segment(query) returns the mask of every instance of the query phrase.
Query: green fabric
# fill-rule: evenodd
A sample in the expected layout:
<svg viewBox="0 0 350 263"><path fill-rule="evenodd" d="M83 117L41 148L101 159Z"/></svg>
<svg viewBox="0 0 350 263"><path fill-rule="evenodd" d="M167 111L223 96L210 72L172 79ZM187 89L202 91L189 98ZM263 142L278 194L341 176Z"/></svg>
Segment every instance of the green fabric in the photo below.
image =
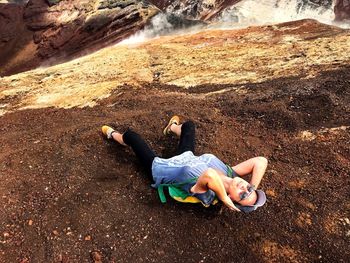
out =
<svg viewBox="0 0 350 263"><path fill-rule="evenodd" d="M164 192L164 187L168 187L169 191L169 195L172 197L179 197L183 199L184 199L190 195L185 191L181 189L181 186L183 186L189 183L197 182L198 178L192 178L188 180L180 183L166 184L160 184L158 187L158 192L160 199L162 203L166 203L166 198Z"/></svg>
<svg viewBox="0 0 350 263"><path fill-rule="evenodd" d="M160 184L158 187L158 192L160 199L162 203L166 203L166 198L164 192L164 187L168 187L169 191L169 195L172 197L179 197L183 199L184 199L189 196L190 196L186 191L182 190L181 186L185 185L189 183L195 182L199 179L197 178L192 178L188 180L181 183L165 184ZM233 178L233 171L232 167L226 164L227 168L227 175L228 177Z"/></svg>
<svg viewBox="0 0 350 263"><path fill-rule="evenodd" d="M227 176L231 178L233 178L233 171L232 167L226 164L227 170Z"/></svg>
<svg viewBox="0 0 350 263"><path fill-rule="evenodd" d="M166 198L164 192L163 185L159 185L158 188L158 192L160 199L162 203L166 203Z"/></svg>
<svg viewBox="0 0 350 263"><path fill-rule="evenodd" d="M180 188L175 186L176 187L172 186L170 186L168 187L169 191L169 195L172 197L179 197L183 199L187 199L185 198L189 196L189 194L188 193Z"/></svg>

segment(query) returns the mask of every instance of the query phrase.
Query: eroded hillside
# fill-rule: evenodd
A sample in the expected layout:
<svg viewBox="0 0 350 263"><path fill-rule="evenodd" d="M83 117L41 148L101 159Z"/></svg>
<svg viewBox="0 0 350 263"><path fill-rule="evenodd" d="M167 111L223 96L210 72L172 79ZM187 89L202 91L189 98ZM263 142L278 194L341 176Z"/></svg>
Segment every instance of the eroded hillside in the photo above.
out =
<svg viewBox="0 0 350 263"><path fill-rule="evenodd" d="M257 83L282 78L296 77L305 79L316 77L322 71L337 69L348 64L350 60L350 44L349 31L326 25L310 20L287 23L273 26L257 27L251 27L247 29L206 31L190 35L181 35L158 38L141 44L131 45L119 45L107 48L88 56L63 64L47 68L43 68L0 79L1 114L18 109L47 107L54 106L67 108L78 106L96 105L97 101L107 97L115 90L124 86L132 86L136 87L153 83L178 86L185 88L207 84L244 85L248 83Z"/></svg>
<svg viewBox="0 0 350 263"><path fill-rule="evenodd" d="M348 31L307 20L278 25L225 31L207 31L194 34L163 37L134 45L117 45L67 63L30 71L0 79L0 262L267 262L347 262L350 225L349 213L350 171L350 39ZM234 165L254 156L265 156L270 162L260 187L267 193L267 204L250 214L233 213L220 204L207 208L196 205L178 203L168 199L168 204L162 204L131 150L104 139L100 131L101 125L109 124L122 131L129 127L142 134L159 156L170 157L175 153L177 138L162 136L162 129L172 114L179 114L182 121L192 119L197 127L196 154L213 153L228 164Z"/></svg>

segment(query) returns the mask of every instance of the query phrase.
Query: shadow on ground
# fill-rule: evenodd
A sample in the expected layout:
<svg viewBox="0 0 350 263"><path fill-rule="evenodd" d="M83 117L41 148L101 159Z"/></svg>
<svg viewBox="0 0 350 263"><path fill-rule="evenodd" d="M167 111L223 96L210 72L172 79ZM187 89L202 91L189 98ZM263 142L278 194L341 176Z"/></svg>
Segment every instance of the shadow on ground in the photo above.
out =
<svg viewBox="0 0 350 263"><path fill-rule="evenodd" d="M202 86L185 91L172 87L155 85L137 89L125 88L92 108L26 110L4 115L0 119L0 178L1 209L0 220L0 262L7 262L91 262L91 251L98 251L106 262L338 262L346 262L349 257L348 245L349 237L350 109L350 70L345 69L326 73L314 80L286 79L253 85L227 86ZM186 119L193 119L197 126L197 153L211 152L232 165L251 157L261 155L269 158L269 167L261 187L267 192L268 202L264 207L251 214L232 213L220 205L206 209L198 205L185 205L169 200L167 204L161 204L138 162L130 150L103 139L99 130L101 125L109 123L121 128L130 127L143 134L160 155L168 157L175 151L176 139L162 137L162 127L174 112Z"/></svg>

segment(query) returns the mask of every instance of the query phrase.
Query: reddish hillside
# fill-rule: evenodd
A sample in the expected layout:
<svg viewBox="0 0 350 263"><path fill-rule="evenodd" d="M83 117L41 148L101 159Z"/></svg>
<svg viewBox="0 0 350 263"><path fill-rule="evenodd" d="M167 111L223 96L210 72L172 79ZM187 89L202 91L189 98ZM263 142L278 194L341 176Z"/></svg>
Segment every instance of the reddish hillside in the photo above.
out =
<svg viewBox="0 0 350 263"><path fill-rule="evenodd" d="M31 0L24 6L13 4L0 4L0 44L2 48L0 52L0 76L28 70L43 64L47 65L64 61L80 55L88 53L117 42L131 35L145 26L149 19L160 11L156 7L139 1L130 1L126 2L120 1L54 1L50 6L46 0Z"/></svg>

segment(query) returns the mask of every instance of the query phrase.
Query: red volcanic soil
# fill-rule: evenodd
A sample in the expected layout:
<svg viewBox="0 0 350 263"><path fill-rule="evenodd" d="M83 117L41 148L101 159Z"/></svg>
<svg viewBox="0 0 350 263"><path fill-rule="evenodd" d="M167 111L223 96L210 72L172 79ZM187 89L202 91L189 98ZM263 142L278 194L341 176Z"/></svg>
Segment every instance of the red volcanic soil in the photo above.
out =
<svg viewBox="0 0 350 263"><path fill-rule="evenodd" d="M325 72L315 79L282 79L248 86L244 89L233 86L208 85L185 90L170 86L149 85L139 89L126 87L116 92L93 108L58 109L54 108L20 111L6 114L0 118L0 210L0 262L348 262L349 256L350 129L350 68L335 71ZM170 116L176 113L184 119L193 119L197 126L197 154L212 152L232 165L251 157L261 155L269 158L269 166L261 187L268 195L267 205L250 214L231 212L220 204L206 209L200 205L181 204L171 200L166 204L162 204L131 150L104 139L100 131L101 125L109 123L122 130L129 126L144 135L158 154L167 157L174 153L177 138L162 136L162 128ZM225 92L215 92L226 88Z"/></svg>

